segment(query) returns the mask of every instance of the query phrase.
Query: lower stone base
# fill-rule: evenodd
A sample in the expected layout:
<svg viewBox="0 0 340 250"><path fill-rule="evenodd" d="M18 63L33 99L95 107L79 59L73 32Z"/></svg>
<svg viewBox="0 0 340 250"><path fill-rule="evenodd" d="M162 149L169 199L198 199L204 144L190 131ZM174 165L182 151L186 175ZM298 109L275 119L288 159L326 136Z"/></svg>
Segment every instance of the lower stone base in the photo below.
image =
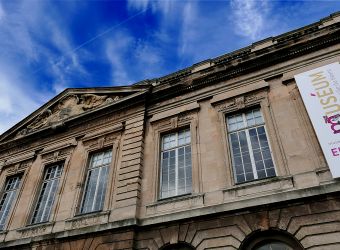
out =
<svg viewBox="0 0 340 250"><path fill-rule="evenodd" d="M311 198L287 204L278 204L260 207L255 207L246 211L236 211L226 214L225 213L176 222L155 225L139 226L121 231L110 231L76 237L60 239L53 239L46 241L32 243L31 245L10 247L13 249L32 249L43 250L47 249L56 250L97 249L95 250L117 249L156 250L177 243L186 243L196 249L244 249L244 242L249 242L258 232L273 231L289 237L300 245L302 249L319 249L336 250L340 249L340 209L340 197L335 195L325 197Z"/></svg>

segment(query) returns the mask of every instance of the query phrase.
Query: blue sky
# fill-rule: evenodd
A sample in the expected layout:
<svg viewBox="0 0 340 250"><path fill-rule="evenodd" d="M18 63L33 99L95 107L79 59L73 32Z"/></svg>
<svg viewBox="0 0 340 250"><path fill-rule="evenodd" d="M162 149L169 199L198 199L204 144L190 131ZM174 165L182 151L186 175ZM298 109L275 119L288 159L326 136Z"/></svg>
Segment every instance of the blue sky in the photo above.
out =
<svg viewBox="0 0 340 250"><path fill-rule="evenodd" d="M233 51L270 36L274 36L316 21L332 13L340 10L340 1L336 0L310 1L238 0L149 0L100 0L96 1L74 0L56 0L52 1L42 0L0 0L0 135L67 87L117 86L130 84L138 81L162 76L191 65L200 61Z"/></svg>

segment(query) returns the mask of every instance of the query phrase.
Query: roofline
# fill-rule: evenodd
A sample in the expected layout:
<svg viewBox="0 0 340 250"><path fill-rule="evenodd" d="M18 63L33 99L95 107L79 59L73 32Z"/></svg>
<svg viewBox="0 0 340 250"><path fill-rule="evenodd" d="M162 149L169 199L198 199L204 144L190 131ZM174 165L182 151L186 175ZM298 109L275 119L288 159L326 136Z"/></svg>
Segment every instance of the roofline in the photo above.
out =
<svg viewBox="0 0 340 250"><path fill-rule="evenodd" d="M273 37L269 37L255 42L250 45L233 51L214 58L209 58L182 69L158 78L148 79L143 80L135 83L132 85L137 85L150 84L155 86L160 84L164 81L166 81L183 76L189 75L195 72L200 71L199 67L205 64L211 64L208 66L211 66L233 60L240 57L245 53L259 50L270 47L272 45L280 43L288 40L295 39L299 36L314 32L319 29L340 21L340 11L332 13L328 16L323 18L316 22L284 33ZM305 31L302 35L302 31Z"/></svg>

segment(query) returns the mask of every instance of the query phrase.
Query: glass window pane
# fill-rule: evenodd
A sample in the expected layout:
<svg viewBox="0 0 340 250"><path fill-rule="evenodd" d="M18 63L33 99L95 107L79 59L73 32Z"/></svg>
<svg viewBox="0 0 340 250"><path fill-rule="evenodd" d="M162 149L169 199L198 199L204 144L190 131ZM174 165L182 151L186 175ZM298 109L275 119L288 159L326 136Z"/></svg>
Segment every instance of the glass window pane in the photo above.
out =
<svg viewBox="0 0 340 250"><path fill-rule="evenodd" d="M259 170L257 171L258 177L259 179L268 177L266 175L266 173L264 169L263 170Z"/></svg>
<svg viewBox="0 0 340 250"><path fill-rule="evenodd" d="M267 172L267 176L270 177L276 176L275 169L274 168L270 168L266 170Z"/></svg>
<svg viewBox="0 0 340 250"><path fill-rule="evenodd" d="M252 172L248 172L247 174L246 172L246 179L247 181L254 180L254 176Z"/></svg>
<svg viewBox="0 0 340 250"><path fill-rule="evenodd" d="M238 175L236 176L237 180L237 183L240 183L245 181L245 177L242 173L242 175Z"/></svg>
<svg viewBox="0 0 340 250"><path fill-rule="evenodd" d="M235 165L235 168L234 166L236 173L236 175L244 174L244 172L243 165L241 164L237 165Z"/></svg>

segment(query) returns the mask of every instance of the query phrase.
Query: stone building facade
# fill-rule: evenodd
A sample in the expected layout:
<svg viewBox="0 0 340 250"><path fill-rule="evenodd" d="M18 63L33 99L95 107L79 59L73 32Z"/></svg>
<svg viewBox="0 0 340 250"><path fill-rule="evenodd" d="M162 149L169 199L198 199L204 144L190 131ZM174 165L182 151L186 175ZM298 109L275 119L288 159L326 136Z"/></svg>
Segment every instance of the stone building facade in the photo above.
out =
<svg viewBox="0 0 340 250"><path fill-rule="evenodd" d="M255 43L250 46L214 59L207 60L162 78L143 81L130 86L101 88L67 89L19 123L0 136L0 248L11 249L136 249L140 250L205 249L340 249L340 182L331 174L294 79L294 75L321 66L340 61L340 14L336 13L309 26Z"/></svg>

